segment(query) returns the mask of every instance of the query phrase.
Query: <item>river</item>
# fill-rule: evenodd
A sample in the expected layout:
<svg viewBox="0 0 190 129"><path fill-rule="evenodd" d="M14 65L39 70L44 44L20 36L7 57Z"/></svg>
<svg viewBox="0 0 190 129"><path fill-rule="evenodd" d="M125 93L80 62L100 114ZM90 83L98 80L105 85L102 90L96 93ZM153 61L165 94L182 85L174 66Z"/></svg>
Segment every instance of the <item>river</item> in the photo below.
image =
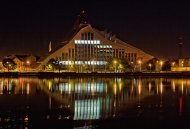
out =
<svg viewBox="0 0 190 129"><path fill-rule="evenodd" d="M0 129L13 128L17 129L50 128L54 129L63 128L85 129L96 128L124 128L128 129L157 128L188 128L190 124L189 120L190 118L190 79L186 78L109 78L55 78L41 79L33 77L29 78L19 77L21 78L0 78Z"/></svg>

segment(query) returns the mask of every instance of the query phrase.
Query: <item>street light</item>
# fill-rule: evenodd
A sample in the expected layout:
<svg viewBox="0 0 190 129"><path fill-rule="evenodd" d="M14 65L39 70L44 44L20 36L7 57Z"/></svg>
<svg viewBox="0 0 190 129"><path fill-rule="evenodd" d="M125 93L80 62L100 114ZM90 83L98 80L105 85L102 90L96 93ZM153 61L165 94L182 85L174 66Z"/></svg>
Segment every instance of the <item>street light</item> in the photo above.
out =
<svg viewBox="0 0 190 129"><path fill-rule="evenodd" d="M160 71L162 71L162 69L163 61L160 61Z"/></svg>
<svg viewBox="0 0 190 129"><path fill-rule="evenodd" d="M151 70L152 64L150 62L148 66L150 67L150 72Z"/></svg>
<svg viewBox="0 0 190 129"><path fill-rule="evenodd" d="M116 68L117 60L114 60L113 62L115 66L115 74L116 72Z"/></svg>
<svg viewBox="0 0 190 129"><path fill-rule="evenodd" d="M175 66L175 62L172 62L172 66L174 67Z"/></svg>
<svg viewBox="0 0 190 129"><path fill-rule="evenodd" d="M26 62L28 66L28 69L30 65L30 61L28 59Z"/></svg>
<svg viewBox="0 0 190 129"><path fill-rule="evenodd" d="M138 60L139 68L140 73L141 71L141 67L142 61L140 60Z"/></svg>

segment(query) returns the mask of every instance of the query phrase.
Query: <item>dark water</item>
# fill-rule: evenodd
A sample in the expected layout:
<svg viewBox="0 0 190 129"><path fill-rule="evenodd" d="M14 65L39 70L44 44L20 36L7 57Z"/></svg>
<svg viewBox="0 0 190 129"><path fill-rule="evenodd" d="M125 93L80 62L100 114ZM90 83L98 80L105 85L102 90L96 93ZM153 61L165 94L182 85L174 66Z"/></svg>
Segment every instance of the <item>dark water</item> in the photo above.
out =
<svg viewBox="0 0 190 129"><path fill-rule="evenodd" d="M110 128L141 129L146 128L170 129L174 128L178 129L190 128L190 79L183 79L147 78L134 78L130 79L120 78L83 78L67 79L61 78L49 79L27 78L0 78L0 129L39 129L46 128L59 129L57 128L67 129L71 128L78 129L105 128L104 129Z"/></svg>

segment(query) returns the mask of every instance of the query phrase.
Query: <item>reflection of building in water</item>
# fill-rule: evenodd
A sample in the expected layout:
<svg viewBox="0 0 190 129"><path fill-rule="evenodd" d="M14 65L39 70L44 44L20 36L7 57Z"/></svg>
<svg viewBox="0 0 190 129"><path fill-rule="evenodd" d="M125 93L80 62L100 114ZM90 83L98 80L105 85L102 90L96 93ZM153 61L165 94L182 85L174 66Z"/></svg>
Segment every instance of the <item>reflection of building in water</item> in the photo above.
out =
<svg viewBox="0 0 190 129"><path fill-rule="evenodd" d="M52 84L52 93L54 97L55 95L55 94L59 93L59 97L54 98L58 100L59 98L66 98L70 101L67 103L65 103L66 101L62 99L63 100L66 107L70 104L72 111L73 109L73 119L76 120L91 120L103 118L107 118L111 116L112 98L110 95L106 96L107 88L107 84L106 84L104 79L83 79L79 78L81 79L68 79L54 80L54 87Z"/></svg>
<svg viewBox="0 0 190 129"><path fill-rule="evenodd" d="M0 94L35 94L36 92L36 87L33 86L32 89L30 85L32 85L36 83L37 83L37 79L33 78L28 79L30 78L1 78L0 81Z"/></svg>
<svg viewBox="0 0 190 129"><path fill-rule="evenodd" d="M133 104L146 97L150 95L147 90L143 87L141 83L141 79L134 79L134 82L130 79L126 79L116 78L115 79L111 78L104 79L98 78L99 79L83 78L78 78L76 79L67 79L51 80L54 81L54 84L47 81L43 81L48 84L52 84L52 86L48 86L52 91L52 97L58 101L60 103L64 104L65 107L70 107L73 111L73 119L76 120L87 120L104 119L110 117L114 117L118 115L120 109L125 109L121 106L130 104L129 105ZM66 103L66 100L69 100L68 103ZM55 94L57 94L57 97L55 97Z"/></svg>
<svg viewBox="0 0 190 129"><path fill-rule="evenodd" d="M74 118L72 119L77 120L92 120L96 119L107 118L111 116L111 108L112 102L110 98L108 97L103 98L101 97L97 97L99 98L89 99L79 100L75 100L74 109Z"/></svg>
<svg viewBox="0 0 190 129"><path fill-rule="evenodd" d="M119 113L132 105L138 104L139 107L141 107L141 103L143 99L152 95L159 95L161 96L168 93L170 94L175 92L183 94L185 93L189 93L190 89L190 79L164 79L160 78L140 79L111 78L89 78L61 79L53 79L15 78L16 79L8 78L0 78L0 94L11 94L30 95L34 96L40 93L45 93L46 98L42 101L49 107L48 109L53 111L53 110L61 105L62 107L66 107L71 110L72 114L70 116L75 120L92 120L108 118L112 117L116 117ZM182 103L182 100L179 101Z"/></svg>

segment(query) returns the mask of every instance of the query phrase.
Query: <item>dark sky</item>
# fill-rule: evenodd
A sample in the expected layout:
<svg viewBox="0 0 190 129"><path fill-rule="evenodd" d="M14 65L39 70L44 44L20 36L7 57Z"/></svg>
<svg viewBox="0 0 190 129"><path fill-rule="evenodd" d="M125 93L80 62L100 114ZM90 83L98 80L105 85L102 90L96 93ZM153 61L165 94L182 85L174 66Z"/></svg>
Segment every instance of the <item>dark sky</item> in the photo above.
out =
<svg viewBox="0 0 190 129"><path fill-rule="evenodd" d="M179 53L178 48L178 37L183 36L183 57L190 57L190 10L189 3L182 0L141 0L137 1L133 0L70 0L18 0L5 0L0 2L0 57L10 54L28 54L43 55L47 53L49 41L51 40L53 46L58 45L64 38L72 27L77 17L81 10L86 10L90 22L93 27L104 30L106 29L117 35L117 37L157 57L174 58L178 57Z"/></svg>

